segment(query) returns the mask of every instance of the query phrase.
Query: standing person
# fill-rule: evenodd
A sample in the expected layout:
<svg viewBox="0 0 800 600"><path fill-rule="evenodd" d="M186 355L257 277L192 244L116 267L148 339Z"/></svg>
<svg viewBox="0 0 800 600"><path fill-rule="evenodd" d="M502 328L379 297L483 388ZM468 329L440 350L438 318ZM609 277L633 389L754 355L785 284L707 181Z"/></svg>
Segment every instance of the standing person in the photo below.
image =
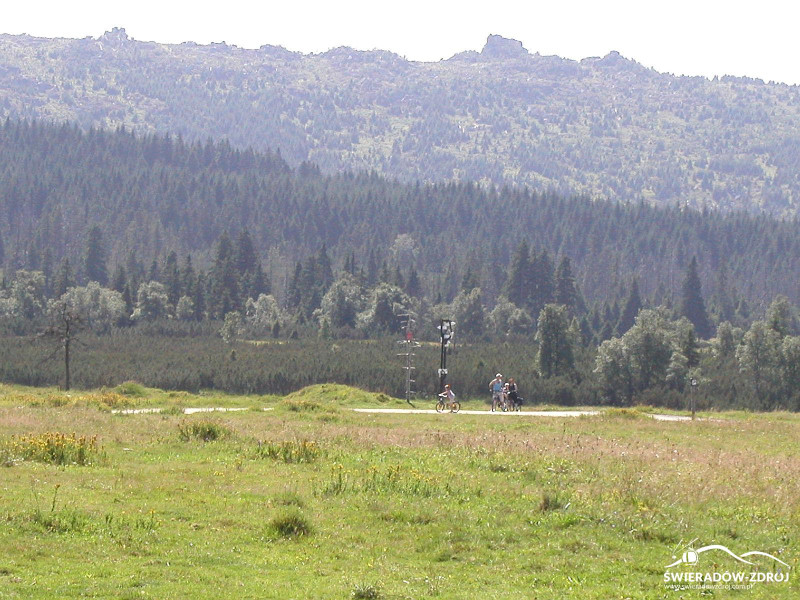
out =
<svg viewBox="0 0 800 600"><path fill-rule="evenodd" d="M492 404L491 411L493 412L496 410L497 404L501 401L502 397L504 382L503 384L502 374L497 373L495 377L489 384L489 389L492 395Z"/></svg>
<svg viewBox="0 0 800 600"><path fill-rule="evenodd" d="M518 399L518 388L514 378L509 378L507 385L508 387L508 399L510 400L510 404L511 410L519 410L520 405Z"/></svg>

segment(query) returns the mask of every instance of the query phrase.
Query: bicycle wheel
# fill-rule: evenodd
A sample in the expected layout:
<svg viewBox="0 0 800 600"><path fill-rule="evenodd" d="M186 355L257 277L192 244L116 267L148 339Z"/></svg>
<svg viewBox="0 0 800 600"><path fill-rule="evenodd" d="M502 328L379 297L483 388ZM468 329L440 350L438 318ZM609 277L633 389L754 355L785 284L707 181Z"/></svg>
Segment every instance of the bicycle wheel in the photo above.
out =
<svg viewBox="0 0 800 600"><path fill-rule="evenodd" d="M436 407L437 414L438 413L442 413L445 408L445 404L441 399L437 402Z"/></svg>
<svg viewBox="0 0 800 600"><path fill-rule="evenodd" d="M461 407L459 402L454 400L451 404L451 412L456 413L458 413Z"/></svg>

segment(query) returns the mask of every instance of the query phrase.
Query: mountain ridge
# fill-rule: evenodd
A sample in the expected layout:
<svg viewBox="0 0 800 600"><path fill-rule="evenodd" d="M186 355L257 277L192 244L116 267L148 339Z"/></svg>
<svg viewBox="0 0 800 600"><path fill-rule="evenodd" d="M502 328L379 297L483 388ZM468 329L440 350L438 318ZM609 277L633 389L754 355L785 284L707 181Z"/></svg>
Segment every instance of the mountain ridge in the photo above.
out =
<svg viewBox="0 0 800 600"><path fill-rule="evenodd" d="M335 48L319 54L305 54L269 44L253 50L226 44L164 44L134 40L117 27L97 38L74 39L0 35L0 116L76 122L84 128L125 126L141 133L177 133L189 140L226 139L236 146L267 150L278 148L290 164L313 161L327 172L367 169L406 181L472 180L495 186L515 185L606 199L768 212L793 217L800 207L800 87L748 78L677 77L650 69L616 51L578 61L528 52L519 41L491 34L481 52L467 51L437 62L410 61L390 51Z"/></svg>

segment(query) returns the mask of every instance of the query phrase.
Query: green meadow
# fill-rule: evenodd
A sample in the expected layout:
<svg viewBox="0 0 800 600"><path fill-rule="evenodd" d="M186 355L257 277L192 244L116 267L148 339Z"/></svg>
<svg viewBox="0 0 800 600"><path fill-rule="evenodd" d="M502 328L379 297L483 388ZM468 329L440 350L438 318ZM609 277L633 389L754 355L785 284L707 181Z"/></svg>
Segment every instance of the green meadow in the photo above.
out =
<svg viewBox="0 0 800 600"><path fill-rule="evenodd" d="M285 397L168 393L129 383L117 388L66 393L51 389L0 387L0 598L218 599L424 599L511 599L800 598L800 416L789 414L714 413L694 422L661 422L648 417L645 410L610 410L591 417L533 418L493 415L364 414L351 407L404 407L404 401L339 385L315 386ZM694 567L681 565L669 571L717 573L740 571L789 575L789 583L756 583L748 589L669 589L664 584L665 567L688 550L719 543L739 555L753 550L767 553L790 565L790 570L764 556L750 557L754 565L743 565L722 552L705 552ZM185 407L246 408L242 411L184 414ZM161 413L121 414L116 410L160 407Z"/></svg>

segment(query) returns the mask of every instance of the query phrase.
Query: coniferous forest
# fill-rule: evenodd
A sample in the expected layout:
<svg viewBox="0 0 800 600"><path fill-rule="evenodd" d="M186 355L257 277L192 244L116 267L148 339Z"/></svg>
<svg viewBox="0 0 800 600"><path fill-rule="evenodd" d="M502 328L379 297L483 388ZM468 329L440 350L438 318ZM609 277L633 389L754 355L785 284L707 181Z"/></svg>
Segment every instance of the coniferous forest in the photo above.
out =
<svg viewBox="0 0 800 600"><path fill-rule="evenodd" d="M402 380L393 340L401 333L404 313L417 315L416 337L435 343L438 318L455 318L461 371L454 366L453 380L467 397L484 394L485 379L499 368L516 373L531 401L567 404L655 404L683 406L688 379L700 381L698 395L707 406L798 409L800 343L795 318L800 235L797 222L747 214L619 204L515 188L492 189L469 183L408 184L365 172L328 175L309 162L291 168L278 153L235 148L226 142L187 142L175 136L81 129L74 125L8 120L0 128L0 323L3 333L0 379L33 384L63 384L63 367L52 355L67 328L83 344L73 352L72 384L80 386L113 385L132 378L159 387L194 390L209 387L256 393L286 392L311 382L335 380L400 394ZM425 369L436 372L435 346L424 346ZM435 376L424 376L418 387L423 394L435 392Z"/></svg>

